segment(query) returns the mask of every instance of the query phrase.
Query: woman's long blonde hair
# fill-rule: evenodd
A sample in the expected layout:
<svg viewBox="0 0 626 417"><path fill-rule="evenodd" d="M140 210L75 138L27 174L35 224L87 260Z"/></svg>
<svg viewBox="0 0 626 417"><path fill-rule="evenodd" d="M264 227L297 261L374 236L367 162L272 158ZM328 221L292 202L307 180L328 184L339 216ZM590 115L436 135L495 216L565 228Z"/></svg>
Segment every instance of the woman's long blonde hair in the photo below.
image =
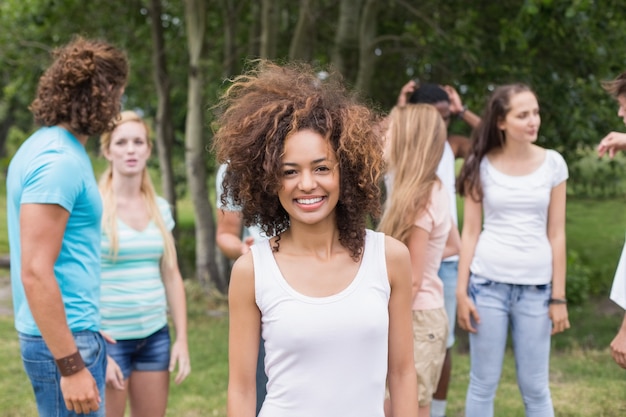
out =
<svg viewBox="0 0 626 417"><path fill-rule="evenodd" d="M442 156L447 135L446 126L437 109L430 104L410 104L400 108L394 108L389 117L389 129L387 133L387 150L386 155L387 173L393 177L392 186L388 193L382 218L377 229L407 244L415 221L429 205L433 186L440 183L436 171Z"/></svg>
<svg viewBox="0 0 626 417"><path fill-rule="evenodd" d="M110 162L107 168L100 178L99 187L103 202L102 227L110 242L110 254L116 259L119 249L119 241L117 223L117 206L116 197L112 187L113 177L113 171ZM147 207L150 219L154 222L160 231L164 242L164 255L163 259L168 267L176 264L176 253L174 241L172 234L167 228L157 203L157 196L148 171L145 167L142 174L141 192ZM149 127L145 121L134 111L123 111L115 121L114 129L102 135L100 141L100 150L103 156L110 146L113 130L119 126L128 122L139 122L145 127L147 144L151 151L153 145Z"/></svg>

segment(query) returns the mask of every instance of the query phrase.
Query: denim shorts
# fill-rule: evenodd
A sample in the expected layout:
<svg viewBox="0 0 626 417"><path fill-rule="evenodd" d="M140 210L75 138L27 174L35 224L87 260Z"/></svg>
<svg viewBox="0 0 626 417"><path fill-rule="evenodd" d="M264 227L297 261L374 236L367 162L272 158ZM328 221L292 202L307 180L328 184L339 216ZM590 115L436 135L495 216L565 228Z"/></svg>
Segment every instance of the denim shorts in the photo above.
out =
<svg viewBox="0 0 626 417"><path fill-rule="evenodd" d="M106 345L100 333L89 331L82 331L73 333L76 344L87 368L95 379L100 395L101 401L99 410L88 414L78 414L67 410L60 388L60 375L54 359L42 337L18 333L23 364L26 372L31 382L35 395L38 411L40 417L71 417L75 416L92 417L105 417L104 399L105 387L106 355Z"/></svg>
<svg viewBox="0 0 626 417"><path fill-rule="evenodd" d="M112 359L116 361L123 373L124 379L128 379L132 371L167 371L169 367L170 355L170 336L168 327L167 325L162 328L148 337L139 339L117 340L116 343L107 343L107 353Z"/></svg>

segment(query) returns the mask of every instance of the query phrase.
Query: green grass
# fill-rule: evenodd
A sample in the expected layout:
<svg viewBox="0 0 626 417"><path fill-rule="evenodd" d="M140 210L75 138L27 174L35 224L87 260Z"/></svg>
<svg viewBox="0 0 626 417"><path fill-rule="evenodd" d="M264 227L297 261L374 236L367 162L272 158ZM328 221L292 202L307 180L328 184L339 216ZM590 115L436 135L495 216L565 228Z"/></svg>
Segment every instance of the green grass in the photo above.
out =
<svg viewBox="0 0 626 417"><path fill-rule="evenodd" d="M626 411L626 378L623 370L613 363L607 347L622 317L613 310L590 305L571 312L572 329L554 338L551 366L551 387L556 413L559 417L599 416L612 417L623 416ZM182 385L171 385L167 416L174 417L226 416L227 362L227 320L223 299L208 301L194 284L187 283L190 304L189 313L189 344L193 371ZM36 415L33 396L29 383L21 365L18 344L11 317L0 317L0 386L0 416L24 417ZM469 372L469 359L466 352L467 342L465 335L461 335L453 356L453 373L449 396L448 417L462 417ZM523 406L515 379L515 369L511 349L506 354L503 373L496 398L496 416L524 417ZM584 344L575 342L579 339L588 340ZM597 323L607 323L598 328ZM594 333L593 338L589 338L589 333Z"/></svg>
<svg viewBox="0 0 626 417"><path fill-rule="evenodd" d="M595 294L608 294L623 245L626 231L626 200L620 199L599 201L570 198L567 203L567 217L566 224L568 249L578 253L583 264L588 265L591 269L593 285L591 287Z"/></svg>

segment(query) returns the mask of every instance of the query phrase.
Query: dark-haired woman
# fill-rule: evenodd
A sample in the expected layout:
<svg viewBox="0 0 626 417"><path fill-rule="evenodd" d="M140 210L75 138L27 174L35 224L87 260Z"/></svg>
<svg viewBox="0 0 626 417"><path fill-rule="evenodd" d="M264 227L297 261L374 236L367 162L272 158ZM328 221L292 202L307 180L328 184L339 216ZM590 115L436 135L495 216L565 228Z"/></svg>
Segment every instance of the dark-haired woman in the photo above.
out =
<svg viewBox="0 0 626 417"><path fill-rule="evenodd" d="M554 413L549 386L549 360L551 335L569 328L565 289L565 217L567 165L559 153L535 145L541 121L538 102L534 93L524 84L500 86L493 92L479 126L474 135L471 152L462 169L458 183L460 192L465 198L464 213L457 293L459 326L470 332L470 380L466 401L466 417L489 417L494 415L494 399L501 373L508 332L512 335L518 383L528 417L552 417Z"/></svg>

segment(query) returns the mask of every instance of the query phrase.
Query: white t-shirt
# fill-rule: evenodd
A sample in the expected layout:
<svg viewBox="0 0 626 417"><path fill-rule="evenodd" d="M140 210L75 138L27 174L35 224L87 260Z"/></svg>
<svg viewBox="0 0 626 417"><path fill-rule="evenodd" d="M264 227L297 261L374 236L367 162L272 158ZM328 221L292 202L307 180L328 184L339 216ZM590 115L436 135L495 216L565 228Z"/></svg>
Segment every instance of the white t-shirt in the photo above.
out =
<svg viewBox="0 0 626 417"><path fill-rule="evenodd" d="M221 196L224 192L223 183L223 179L227 168L227 164L222 164L218 169L216 176L216 208L226 211L241 211L238 207L234 205L230 198L227 198L227 206L222 205ZM242 238L243 239L249 236L254 237L254 243L267 238L259 226L244 227Z"/></svg>
<svg viewBox="0 0 626 417"><path fill-rule="evenodd" d="M328 297L313 297L304 295L293 289L282 275L268 240L251 246L254 265L256 302L261 312L262 322L262 337L266 343L265 370L268 377L267 392L259 417L383 417L388 355L390 285L386 267L384 234L367 230L365 244L361 264L352 282L342 291Z"/></svg>
<svg viewBox="0 0 626 417"><path fill-rule="evenodd" d="M436 172L444 187L448 194L449 200L449 206L453 221L454 221L454 228L458 224L458 220L456 194L456 179L455 158L454 153L449 143L446 140L443 153ZM459 257L458 255L452 255L442 260L446 262L451 261L457 261Z"/></svg>
<svg viewBox="0 0 626 417"><path fill-rule="evenodd" d="M548 211L552 189L568 178L568 168L562 156L554 150L546 150L545 160L533 173L521 176L512 176L504 174L491 165L487 157L482 158L480 169L480 177L483 194L483 228L479 238L470 268L472 273L497 282L524 285L539 285L551 283L552 277L552 251L547 234Z"/></svg>

